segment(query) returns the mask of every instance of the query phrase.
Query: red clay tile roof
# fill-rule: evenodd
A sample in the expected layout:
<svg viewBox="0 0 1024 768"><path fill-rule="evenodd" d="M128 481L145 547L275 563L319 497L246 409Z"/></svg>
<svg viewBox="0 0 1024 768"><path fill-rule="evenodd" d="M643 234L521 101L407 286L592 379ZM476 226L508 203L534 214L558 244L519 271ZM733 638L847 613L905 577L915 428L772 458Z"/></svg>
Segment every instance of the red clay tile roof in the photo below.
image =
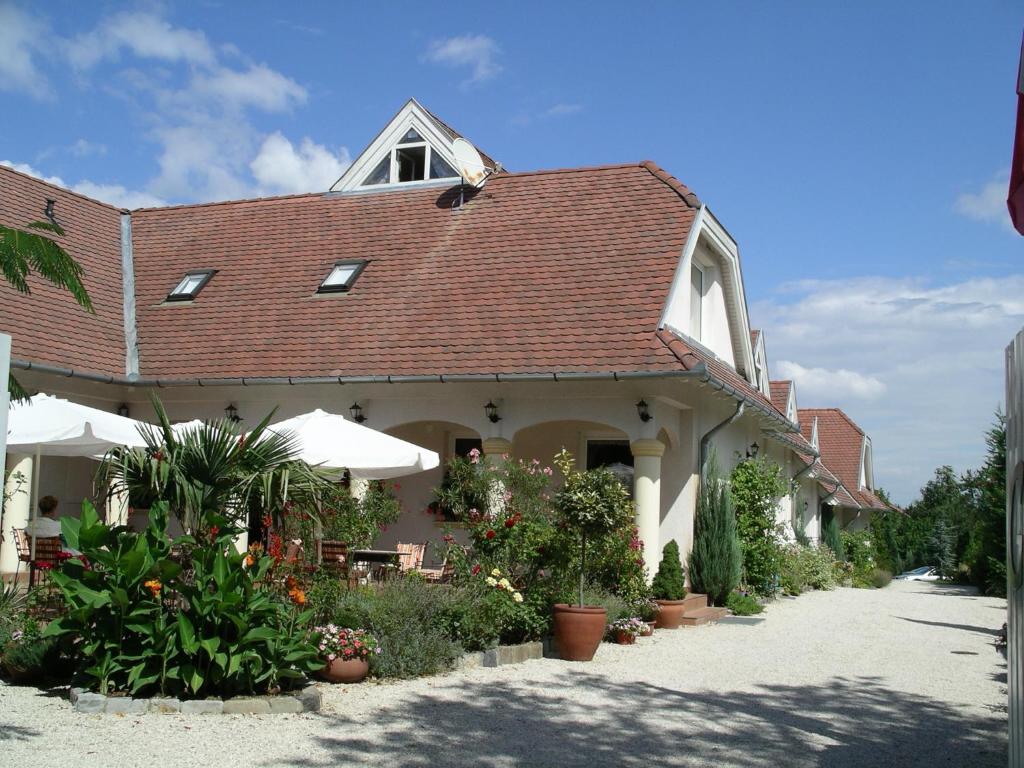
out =
<svg viewBox="0 0 1024 768"><path fill-rule="evenodd" d="M679 361L655 335L669 286L696 212L685 199L688 191L661 170L647 164L497 175L459 211L452 211L453 191L432 188L366 194L314 195L143 210L132 214L141 375L159 378L289 376L475 374L549 372L679 371ZM316 295L316 288L338 259L369 259L369 264L348 294ZM219 270L193 303L164 303L165 296L186 271L202 268Z"/></svg>
<svg viewBox="0 0 1024 768"><path fill-rule="evenodd" d="M839 408L823 409L799 409L799 416L802 433L809 439L815 418L818 422L818 438L822 461L844 485L859 506L883 509L889 508L871 490L860 485L862 453L865 434L857 424Z"/></svg>
<svg viewBox="0 0 1024 768"><path fill-rule="evenodd" d="M658 336L667 348L671 350L684 368L688 370L694 368L698 363L703 363L714 378L741 393L745 398L775 417L789 423L784 411L781 411L756 388L726 363L694 341L684 336L676 334L666 329L658 330Z"/></svg>
<svg viewBox="0 0 1024 768"><path fill-rule="evenodd" d="M113 375L125 375L125 355L120 238L120 211L115 208L0 165L0 224L21 229L31 222L45 219L43 212L48 198L55 200L55 218L65 231L65 236L53 238L85 268L83 281L95 309L95 316L81 308L68 293L37 277L29 277L30 295L19 294L0 278L0 330L12 336L12 357L40 363Z"/></svg>
<svg viewBox="0 0 1024 768"><path fill-rule="evenodd" d="M776 408L781 412L785 414L787 411L792 384L792 380L784 380L780 381L769 381L771 401Z"/></svg>

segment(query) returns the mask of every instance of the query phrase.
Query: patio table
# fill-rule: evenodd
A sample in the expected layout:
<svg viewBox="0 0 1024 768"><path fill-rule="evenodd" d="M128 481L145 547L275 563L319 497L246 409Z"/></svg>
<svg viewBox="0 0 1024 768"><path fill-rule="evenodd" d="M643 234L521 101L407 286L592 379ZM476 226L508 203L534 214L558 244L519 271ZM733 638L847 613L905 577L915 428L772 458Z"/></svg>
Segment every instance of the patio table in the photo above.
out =
<svg viewBox="0 0 1024 768"><path fill-rule="evenodd" d="M358 569L361 564L365 563L371 565L369 573L374 575L377 580L383 580L387 570L397 568L398 557L400 553L396 550L372 549L361 549L351 551L351 562Z"/></svg>

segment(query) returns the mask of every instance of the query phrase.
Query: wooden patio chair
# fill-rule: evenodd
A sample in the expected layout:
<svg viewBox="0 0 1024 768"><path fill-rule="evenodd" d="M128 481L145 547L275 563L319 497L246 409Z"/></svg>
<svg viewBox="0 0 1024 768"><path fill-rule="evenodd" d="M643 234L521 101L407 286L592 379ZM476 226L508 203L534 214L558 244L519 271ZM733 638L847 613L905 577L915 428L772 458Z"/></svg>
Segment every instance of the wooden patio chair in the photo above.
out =
<svg viewBox="0 0 1024 768"><path fill-rule="evenodd" d="M449 584L453 581L455 573L455 563L446 555L441 566L437 568L423 568L419 569L427 582L443 584Z"/></svg>
<svg viewBox="0 0 1024 768"><path fill-rule="evenodd" d="M337 572L340 579L351 588L355 577L355 572L350 566L348 543L339 540L319 540L320 566Z"/></svg>
<svg viewBox="0 0 1024 768"><path fill-rule="evenodd" d="M423 543L418 544L414 543L400 543L396 544L396 549L399 553L399 572L404 574L413 571L420 571L422 567L427 545Z"/></svg>
<svg viewBox="0 0 1024 768"><path fill-rule="evenodd" d="M60 562L60 555L64 550L63 541L58 537L36 537L35 560L31 555L31 538L24 529L13 529L19 561L27 563L29 567L29 588L35 586L37 582L41 583L47 580L49 572Z"/></svg>

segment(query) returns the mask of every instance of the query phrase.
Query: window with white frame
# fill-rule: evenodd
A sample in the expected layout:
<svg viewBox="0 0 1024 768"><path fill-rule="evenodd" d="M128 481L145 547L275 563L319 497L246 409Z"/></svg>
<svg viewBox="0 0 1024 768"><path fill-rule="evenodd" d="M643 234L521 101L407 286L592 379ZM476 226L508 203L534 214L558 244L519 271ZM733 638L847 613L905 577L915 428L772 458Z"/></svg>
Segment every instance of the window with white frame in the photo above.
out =
<svg viewBox="0 0 1024 768"><path fill-rule="evenodd" d="M206 285L216 272L216 270L195 270L187 273L184 277L171 291L167 297L166 301L190 301L196 297L201 289Z"/></svg>
<svg viewBox="0 0 1024 768"><path fill-rule="evenodd" d="M702 332L703 301L705 289L705 276L704 269L694 262L691 267L690 323L690 335L697 340L701 340Z"/></svg>
<svg viewBox="0 0 1024 768"><path fill-rule="evenodd" d="M415 129L410 128L393 148L378 164L362 183L362 187L396 183L403 183L442 179L454 179L459 177L458 173Z"/></svg>

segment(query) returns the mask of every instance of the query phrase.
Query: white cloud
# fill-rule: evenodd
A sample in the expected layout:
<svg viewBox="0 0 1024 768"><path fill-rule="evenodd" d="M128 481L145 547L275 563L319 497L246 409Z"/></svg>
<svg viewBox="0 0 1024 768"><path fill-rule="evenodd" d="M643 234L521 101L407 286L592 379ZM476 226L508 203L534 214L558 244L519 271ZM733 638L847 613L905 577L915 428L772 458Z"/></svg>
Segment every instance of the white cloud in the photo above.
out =
<svg viewBox="0 0 1024 768"><path fill-rule="evenodd" d="M293 80L263 65L256 65L242 71L221 67L209 74L198 75L189 86L187 94L190 98L208 98L218 103L221 107L236 108L254 107L268 112L283 111L306 101L307 91Z"/></svg>
<svg viewBox="0 0 1024 768"><path fill-rule="evenodd" d="M126 208L130 209L166 205L166 201L156 196L146 192L129 190L119 184L99 184L85 180L76 184L73 188L76 192L121 208Z"/></svg>
<svg viewBox="0 0 1024 768"><path fill-rule="evenodd" d="M960 193L957 198L954 209L960 214L968 218L988 223L998 223L1006 227L1010 232L1014 231L1009 215L1006 201L1008 193L1008 174L1001 172L977 191Z"/></svg>
<svg viewBox="0 0 1024 768"><path fill-rule="evenodd" d="M317 144L308 138L304 138L297 149L289 140L279 133L274 133L265 139L257 155L249 166L261 191L273 194L325 191L339 178L351 162L348 152L343 146L336 154L326 147Z"/></svg>
<svg viewBox="0 0 1024 768"><path fill-rule="evenodd" d="M464 84L472 84L482 82L496 76L502 69L496 60L500 52L500 48L494 40L485 34L458 36L432 42L424 57L429 61L455 67L464 67L470 69L470 77Z"/></svg>
<svg viewBox="0 0 1024 768"><path fill-rule="evenodd" d="M79 35L66 43L68 58L77 69L89 69L106 59L117 59L125 48L139 58L157 59L167 62L186 62L191 64L212 65L217 57L203 32L175 27L155 13L147 12L123 12L107 18L93 30Z"/></svg>
<svg viewBox="0 0 1024 768"><path fill-rule="evenodd" d="M0 2L0 86L0 90L25 92L37 99L49 99L54 96L49 82L37 66L36 56L46 51L47 27L43 22L24 13L12 4Z"/></svg>
<svg viewBox="0 0 1024 768"><path fill-rule="evenodd" d="M6 160L0 160L0 166L5 166L40 179L49 183L115 206L125 208L152 207L166 204L163 200L145 192L133 191L116 184L99 184L85 179L73 185L66 183L60 176L48 176L30 165L23 163L17 163Z"/></svg>
<svg viewBox="0 0 1024 768"><path fill-rule="evenodd" d="M841 407L865 429L873 439L877 483L893 492L898 503L910 502L937 465L950 464L961 471L979 466L984 453L983 434L1003 396L1003 349L1024 322L1024 274L938 285L922 280L871 277L831 281L810 280L784 286L768 300L752 303L751 314L764 329L769 359L782 361L771 371L773 378L796 378L798 404L802 407Z"/></svg>
<svg viewBox="0 0 1024 768"><path fill-rule="evenodd" d="M582 105L577 103L557 103L544 112L545 115L554 117L559 116L563 116L575 114L582 110Z"/></svg>
<svg viewBox="0 0 1024 768"><path fill-rule="evenodd" d="M776 378L794 380L802 396L813 401L831 398L873 400L881 396L886 390L885 384L877 378L844 368L830 369L819 367L805 367L793 361L783 360L778 363L775 374Z"/></svg>

